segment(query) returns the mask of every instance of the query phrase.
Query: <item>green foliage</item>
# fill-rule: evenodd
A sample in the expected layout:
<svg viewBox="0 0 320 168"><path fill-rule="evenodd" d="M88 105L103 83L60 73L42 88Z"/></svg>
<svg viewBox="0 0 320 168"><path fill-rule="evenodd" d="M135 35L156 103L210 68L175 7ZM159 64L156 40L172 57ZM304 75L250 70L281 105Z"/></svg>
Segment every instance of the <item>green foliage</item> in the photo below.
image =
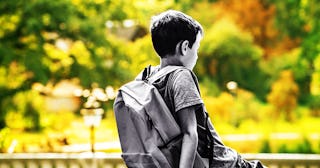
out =
<svg viewBox="0 0 320 168"><path fill-rule="evenodd" d="M118 63L124 57L117 57L113 55L124 55L124 51L119 50L119 45L115 44L106 38L105 25L106 19L124 19L128 15L117 10L119 6L124 13L126 4L123 2L114 1L111 3L104 1L67 1L63 0L51 1L47 0L25 1L14 0L12 1L1 1L0 30L0 75L1 107L0 128L6 127L5 118L10 108L17 109L17 105L10 98L20 93L31 89L33 83L39 82L45 85L50 81L54 84L63 79L79 78L83 87L89 87L94 81L102 86L119 84L126 78L128 73L117 73L125 70L125 67L116 67ZM39 113L30 105L22 110L17 110L16 113L22 113L28 121L30 129L40 129L40 124ZM114 14L109 12L114 10Z"/></svg>
<svg viewBox="0 0 320 168"><path fill-rule="evenodd" d="M282 144L279 148L277 152L280 153L303 153L310 154L315 153L312 148L310 141L307 139L305 138L301 141L303 142L297 143L299 144L294 147L289 148L287 144Z"/></svg>
<svg viewBox="0 0 320 168"><path fill-rule="evenodd" d="M220 88L224 90L227 82L231 81L235 81L243 88L255 92L259 98L263 98L266 92L265 87L262 87L266 76L260 69L259 65L259 61L262 55L261 49L254 44L251 35L241 31L231 20L222 19L216 22L210 29L205 31L205 37L201 43L199 54L199 59L197 69L200 79L201 79L205 76L209 76L215 80Z"/></svg>
<svg viewBox="0 0 320 168"><path fill-rule="evenodd" d="M306 104L310 95L310 88L311 74L314 70L312 65L315 58L319 55L320 51L319 47L314 44L319 44L320 34L319 28L320 24L319 18L317 19L320 15L320 8L318 4L320 0L304 1L306 0L290 1L283 1L267 0L271 3L275 4L277 12L276 18L276 22L278 27L284 34L288 34L290 36L301 40L301 52L299 60L295 68L295 74L299 74L301 75L295 76L301 92L299 101Z"/></svg>
<svg viewBox="0 0 320 168"><path fill-rule="evenodd" d="M152 43L150 36L144 36L146 37L137 40L131 43L124 45L122 45L126 48L130 48L130 50L127 50L126 54L127 54L128 61L124 67L126 67L127 71L131 72L131 74L136 75L144 69L142 68L144 68L150 64L151 65L158 65L159 63L159 58L155 52L153 48Z"/></svg>
<svg viewBox="0 0 320 168"><path fill-rule="evenodd" d="M288 148L286 144L282 144L279 148L277 152L278 153L295 153L295 151L288 149Z"/></svg>
<svg viewBox="0 0 320 168"><path fill-rule="evenodd" d="M263 140L262 146L259 152L262 153L271 153L271 147L268 139L264 139L266 140Z"/></svg>
<svg viewBox="0 0 320 168"><path fill-rule="evenodd" d="M211 27L214 22L215 22L217 13L214 9L213 6L214 4L207 1L203 1L194 4L193 8L192 8L186 12L191 16L199 22L205 30ZM206 39L207 34L206 30L205 33L205 37ZM211 11L209 12L201 12L203 11Z"/></svg>
<svg viewBox="0 0 320 168"><path fill-rule="evenodd" d="M267 60L263 60L260 62L260 66L263 71L270 77L271 77L268 82L273 82L279 76L277 75L281 73L281 71L290 69L294 70L298 63L300 58L301 48L297 48L292 50L291 51L281 55L281 56L271 58ZM304 75L304 69L300 68L298 72L294 71L294 75L295 77L299 76Z"/></svg>
<svg viewBox="0 0 320 168"><path fill-rule="evenodd" d="M310 95L308 102L308 106L309 106L311 111L311 115L315 117L319 117L320 115L320 95L312 95L311 97Z"/></svg>
<svg viewBox="0 0 320 168"><path fill-rule="evenodd" d="M7 127L14 129L30 131L39 131L43 128L41 120L41 114L43 113L39 112L44 109L43 106L43 102L42 97L39 96L36 92L32 91L27 91L23 92L20 92L16 94L15 95L12 99L13 106L10 107L12 108L8 108L8 112L7 116L5 120ZM28 98L32 97L32 99Z"/></svg>
<svg viewBox="0 0 320 168"><path fill-rule="evenodd" d="M311 17L309 12L308 12L313 4L312 5L312 1L308 1L299 0L295 1L273 1L272 3L276 4L277 10L278 11L277 16L277 25L286 33L293 37L298 36L298 37L306 33L306 30L302 29L304 28L303 26L307 24L310 20L311 21L309 17ZM295 21L288 22L288 20L293 20Z"/></svg>
<svg viewBox="0 0 320 168"><path fill-rule="evenodd" d="M265 87L270 88L272 83L278 78L279 74L283 71L288 70L292 71L294 78L295 81L298 85L300 91L298 97L298 99L299 103L304 102L304 104L310 100L312 100L307 97L310 97L310 87L312 87L306 78L308 76L310 76L310 72L309 65L307 61L302 59L301 51L301 47L293 49L292 50L277 57L274 57L270 59L261 61L260 64L261 69L269 76L269 78L265 80Z"/></svg>
<svg viewBox="0 0 320 168"><path fill-rule="evenodd" d="M315 70L312 74L311 79L311 85L310 83L311 93L313 95L318 95L319 97L320 93L320 53L316 58L313 63L313 66Z"/></svg>
<svg viewBox="0 0 320 168"><path fill-rule="evenodd" d="M202 78L200 85L200 89L203 97L207 96L208 95L216 97L220 95L221 94L221 90L215 81L211 78L206 76L207 77Z"/></svg>
<svg viewBox="0 0 320 168"><path fill-rule="evenodd" d="M302 143L297 146L297 149L298 153L314 153L312 149L311 143L310 143L308 139L304 138Z"/></svg>

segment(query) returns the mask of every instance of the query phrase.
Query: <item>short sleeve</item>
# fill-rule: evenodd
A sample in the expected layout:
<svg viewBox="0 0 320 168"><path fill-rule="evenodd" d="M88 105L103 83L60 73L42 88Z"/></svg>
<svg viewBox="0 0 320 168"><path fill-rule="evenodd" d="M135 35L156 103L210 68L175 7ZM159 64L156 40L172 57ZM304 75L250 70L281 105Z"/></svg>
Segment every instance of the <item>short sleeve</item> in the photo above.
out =
<svg viewBox="0 0 320 168"><path fill-rule="evenodd" d="M174 73L173 80L172 91L175 109L175 113L176 112L184 108L200 104L204 103L203 102L198 91L197 87L191 74L192 73L187 70L182 70L175 74Z"/></svg>

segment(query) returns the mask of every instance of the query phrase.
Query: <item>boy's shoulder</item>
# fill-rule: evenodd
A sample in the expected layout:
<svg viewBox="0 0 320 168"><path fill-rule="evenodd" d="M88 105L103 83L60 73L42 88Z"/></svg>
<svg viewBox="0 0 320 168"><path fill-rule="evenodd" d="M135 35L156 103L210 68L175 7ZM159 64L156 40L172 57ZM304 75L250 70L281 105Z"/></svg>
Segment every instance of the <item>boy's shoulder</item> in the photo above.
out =
<svg viewBox="0 0 320 168"><path fill-rule="evenodd" d="M173 75L172 73L173 77L177 78L188 79L193 79L193 76L195 76L193 72L190 70L184 67L180 69L174 72L173 71Z"/></svg>
<svg viewBox="0 0 320 168"><path fill-rule="evenodd" d="M187 85L187 86L191 84L197 85L195 84L199 83L197 82L197 78L193 71L190 70L186 68L183 68L178 70L174 72L173 71L172 78L173 82L175 82L172 84L177 85Z"/></svg>
<svg viewBox="0 0 320 168"><path fill-rule="evenodd" d="M179 68L175 68L177 69L170 73L169 73L165 76L164 76L158 80L153 84L157 84L161 83L165 85L169 84L167 83L168 81L173 84L173 83L178 84L181 82L188 81L192 81L197 78L196 77L192 71L183 66L175 66ZM151 76L155 74L162 69L160 66L156 66L158 67L153 67L153 69L151 75Z"/></svg>

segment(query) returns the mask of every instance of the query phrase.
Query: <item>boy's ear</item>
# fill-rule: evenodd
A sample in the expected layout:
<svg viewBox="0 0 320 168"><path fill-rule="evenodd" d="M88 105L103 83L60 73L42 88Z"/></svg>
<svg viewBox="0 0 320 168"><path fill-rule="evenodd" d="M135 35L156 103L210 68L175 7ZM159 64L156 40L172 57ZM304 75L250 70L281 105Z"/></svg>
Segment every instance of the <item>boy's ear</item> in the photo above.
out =
<svg viewBox="0 0 320 168"><path fill-rule="evenodd" d="M186 55L187 49L189 44L188 40L184 40L180 45L180 48L179 48L181 55Z"/></svg>

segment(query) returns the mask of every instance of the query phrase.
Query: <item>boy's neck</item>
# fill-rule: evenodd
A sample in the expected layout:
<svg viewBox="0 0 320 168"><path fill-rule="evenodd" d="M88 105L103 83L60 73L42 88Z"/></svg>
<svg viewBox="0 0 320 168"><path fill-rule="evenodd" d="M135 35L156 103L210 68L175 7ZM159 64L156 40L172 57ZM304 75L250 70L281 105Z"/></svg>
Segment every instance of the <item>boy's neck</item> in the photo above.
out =
<svg viewBox="0 0 320 168"><path fill-rule="evenodd" d="M171 55L160 59L160 68L162 68L169 65L183 66L183 65L180 60L178 55Z"/></svg>

